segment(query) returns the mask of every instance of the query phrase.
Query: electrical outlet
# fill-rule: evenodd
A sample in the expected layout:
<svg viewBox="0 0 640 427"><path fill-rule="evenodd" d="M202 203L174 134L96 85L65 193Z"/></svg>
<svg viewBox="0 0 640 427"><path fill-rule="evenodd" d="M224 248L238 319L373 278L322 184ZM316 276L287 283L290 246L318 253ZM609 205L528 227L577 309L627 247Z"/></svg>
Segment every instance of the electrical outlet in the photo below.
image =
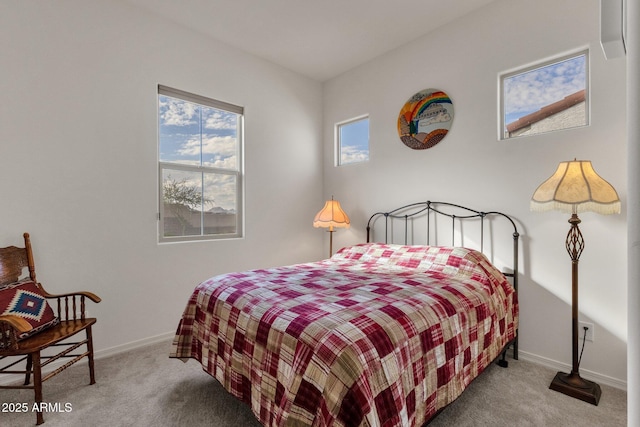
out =
<svg viewBox="0 0 640 427"><path fill-rule="evenodd" d="M579 329L578 333L579 337L579 341L581 341L584 336L586 340L587 341L594 342L594 324L592 323L580 321L579 324ZM588 328L586 332L586 338L585 335L584 327Z"/></svg>

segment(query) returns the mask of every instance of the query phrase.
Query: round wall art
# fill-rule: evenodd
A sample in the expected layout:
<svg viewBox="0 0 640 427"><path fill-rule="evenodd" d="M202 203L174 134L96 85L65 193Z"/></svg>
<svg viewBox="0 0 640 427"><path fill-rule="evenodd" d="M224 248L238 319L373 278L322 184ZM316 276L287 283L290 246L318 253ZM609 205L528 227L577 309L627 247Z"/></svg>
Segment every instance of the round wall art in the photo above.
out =
<svg viewBox="0 0 640 427"><path fill-rule="evenodd" d="M446 93L437 89L425 89L415 94L405 103L400 112L397 125L399 137L405 145L413 149L425 149L433 147L445 137L452 124L454 113L453 103Z"/></svg>

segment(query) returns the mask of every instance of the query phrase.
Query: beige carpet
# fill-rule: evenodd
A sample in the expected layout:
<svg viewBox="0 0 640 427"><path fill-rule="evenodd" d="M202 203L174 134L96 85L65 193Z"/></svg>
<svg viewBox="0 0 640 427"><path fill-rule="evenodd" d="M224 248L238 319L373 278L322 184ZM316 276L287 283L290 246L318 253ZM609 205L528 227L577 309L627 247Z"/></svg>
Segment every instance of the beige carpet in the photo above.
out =
<svg viewBox="0 0 640 427"><path fill-rule="evenodd" d="M44 384L44 401L57 404L61 408L70 407L70 412L45 413L45 426L81 427L94 426L170 426L260 427L249 408L232 397L193 360L186 363L168 357L170 343L166 342L96 361L97 384L88 386L88 369L85 363L71 368ZM510 360L510 366L506 369L493 365L474 381L464 394L430 423L428 427L455 426L564 426L602 426L610 427L626 425L626 393L604 385L600 406L594 406L547 389L556 372L529 362ZM0 426L21 427L35 424L35 413L0 413ZM33 392L29 390L0 390L0 403L27 403L30 408L33 403Z"/></svg>

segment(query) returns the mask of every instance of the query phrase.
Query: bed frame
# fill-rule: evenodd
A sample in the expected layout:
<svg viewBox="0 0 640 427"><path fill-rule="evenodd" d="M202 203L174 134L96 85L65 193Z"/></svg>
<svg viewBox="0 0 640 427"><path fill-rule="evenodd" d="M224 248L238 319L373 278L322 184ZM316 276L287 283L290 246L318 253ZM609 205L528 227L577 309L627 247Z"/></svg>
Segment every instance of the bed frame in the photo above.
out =
<svg viewBox="0 0 640 427"><path fill-rule="evenodd" d="M370 217L367 224L367 243L372 240L372 227L380 220L384 219L384 243L397 243L394 238L399 234L404 234L402 244L413 244L415 230L420 229L420 225L416 225L416 221L426 220L424 230L426 239L424 244L430 245L434 239L438 240L438 234L450 227L445 224L440 224L440 219L450 220L451 238L449 242L451 246L456 246L456 232L459 232L458 246L464 245L465 237L463 233L465 224L479 225L479 230L475 233L479 235L479 250L484 253L485 245L485 225L492 226L495 219L508 221L507 225L510 230L512 229L513 251L512 269L502 273L511 279L514 287L518 292L518 263L519 233L515 222L511 217L503 213L495 211L484 212L447 202L424 201L406 205L387 212L377 212ZM518 333L516 329L516 338L505 346L498 364L503 367L507 367L506 354L509 347L513 346L513 358L518 361ZM399 225L400 233L396 232Z"/></svg>

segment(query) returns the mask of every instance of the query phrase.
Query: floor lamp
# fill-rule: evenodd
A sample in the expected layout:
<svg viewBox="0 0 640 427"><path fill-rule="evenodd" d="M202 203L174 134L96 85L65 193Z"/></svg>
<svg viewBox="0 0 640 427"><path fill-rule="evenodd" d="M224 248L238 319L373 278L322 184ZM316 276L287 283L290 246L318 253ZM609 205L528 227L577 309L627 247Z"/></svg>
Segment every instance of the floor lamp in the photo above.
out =
<svg viewBox="0 0 640 427"><path fill-rule="evenodd" d="M313 222L313 226L316 227L329 228L327 230L330 234L330 250L329 257L331 257L333 252L332 247L332 239L334 228L350 228L350 221L348 216L342 209L338 201L334 200L332 195L331 200L326 201L325 205L322 210L317 213Z"/></svg>
<svg viewBox="0 0 640 427"><path fill-rule="evenodd" d="M566 248L572 260L572 368L571 373L558 372L550 385L550 389L557 391L578 399L597 405L601 395L601 389L597 383L583 379L579 373L578 344L578 266L579 258L584 248L584 240L578 225L581 221L578 217L579 212L594 212L602 214L609 214L620 213L620 201L615 189L595 172L590 161L577 161L578 160L561 162L553 175L536 189L531 200L531 210L536 211L556 210L571 214L569 221L571 226L566 239Z"/></svg>

